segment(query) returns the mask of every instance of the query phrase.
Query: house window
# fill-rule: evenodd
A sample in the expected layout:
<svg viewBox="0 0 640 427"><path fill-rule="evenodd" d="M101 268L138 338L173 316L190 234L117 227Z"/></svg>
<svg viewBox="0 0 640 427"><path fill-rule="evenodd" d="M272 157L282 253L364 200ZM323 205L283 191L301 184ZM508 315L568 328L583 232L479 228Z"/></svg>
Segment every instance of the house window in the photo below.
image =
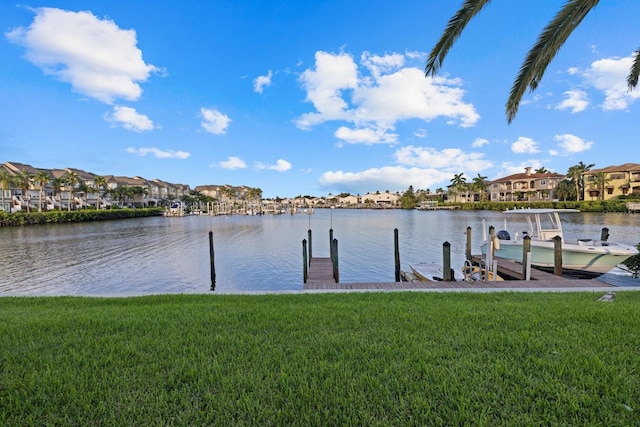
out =
<svg viewBox="0 0 640 427"><path fill-rule="evenodd" d="M625 174L621 173L617 173L615 174L611 174L610 177L611 180L618 180L625 179Z"/></svg>
<svg viewBox="0 0 640 427"><path fill-rule="evenodd" d="M613 187L609 187L605 190L607 190L607 194L611 195L612 193L613 195Z"/></svg>
<svg viewBox="0 0 640 427"><path fill-rule="evenodd" d="M547 184L545 179L541 179L543 180L540 180L540 186L546 186Z"/></svg>

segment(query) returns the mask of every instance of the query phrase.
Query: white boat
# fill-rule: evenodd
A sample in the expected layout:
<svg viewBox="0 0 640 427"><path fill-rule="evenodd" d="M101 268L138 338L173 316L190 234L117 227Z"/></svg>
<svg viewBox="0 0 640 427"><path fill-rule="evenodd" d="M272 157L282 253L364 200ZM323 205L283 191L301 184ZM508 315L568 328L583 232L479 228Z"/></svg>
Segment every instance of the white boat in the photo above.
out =
<svg viewBox="0 0 640 427"><path fill-rule="evenodd" d="M444 280L441 266L435 263L429 262L416 262L409 264L413 274L417 278L422 281L435 282ZM467 260L462 268L462 278L456 277L454 270L451 270L451 274L454 281L462 281L469 282L484 281L486 269L482 266L474 266ZM488 281L494 281L494 274L490 270L489 274ZM495 277L495 281L503 281L504 279L497 275Z"/></svg>
<svg viewBox="0 0 640 427"><path fill-rule="evenodd" d="M428 282L442 281L444 280L443 276L442 267L436 263L426 262L416 262L414 263L410 263L409 265L415 277L422 281L430 281ZM451 273L454 280L456 280L455 275L453 269L452 269Z"/></svg>
<svg viewBox="0 0 640 427"><path fill-rule="evenodd" d="M493 241L494 249L493 256L505 259L523 261L523 238L528 235L531 239L530 244L531 253L530 258L532 266L540 269L549 270L554 270L554 237L559 236L561 240L563 273L585 277L596 277L607 272L628 258L638 254L638 250L631 245L587 238L565 239L559 213L580 212L574 209L515 209L503 212L509 216L516 215L525 216L527 223L527 229L520 235L516 232L513 237L506 229L498 231ZM486 237L481 246L482 253L486 255L490 243Z"/></svg>

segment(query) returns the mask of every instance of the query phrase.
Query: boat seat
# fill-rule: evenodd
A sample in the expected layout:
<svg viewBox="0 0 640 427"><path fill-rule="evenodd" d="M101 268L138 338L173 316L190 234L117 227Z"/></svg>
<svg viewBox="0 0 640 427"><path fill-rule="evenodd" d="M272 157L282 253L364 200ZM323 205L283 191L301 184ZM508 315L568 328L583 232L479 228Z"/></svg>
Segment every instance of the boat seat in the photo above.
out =
<svg viewBox="0 0 640 427"><path fill-rule="evenodd" d="M510 233L506 230L501 230L496 233L496 237L500 240L511 240L511 238Z"/></svg>

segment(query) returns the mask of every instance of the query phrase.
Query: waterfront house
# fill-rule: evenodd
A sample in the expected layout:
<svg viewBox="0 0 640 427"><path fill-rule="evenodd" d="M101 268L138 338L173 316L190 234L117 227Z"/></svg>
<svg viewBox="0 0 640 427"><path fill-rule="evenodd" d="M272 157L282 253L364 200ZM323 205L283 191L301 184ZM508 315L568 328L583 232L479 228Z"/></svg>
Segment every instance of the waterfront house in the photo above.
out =
<svg viewBox="0 0 640 427"><path fill-rule="evenodd" d="M355 206L361 204L363 199L360 195L347 195L349 196L341 197L339 199L339 207L344 207Z"/></svg>
<svg viewBox="0 0 640 427"><path fill-rule="evenodd" d="M189 185L183 184L172 184L157 179L150 181L142 177L138 176L132 178L120 176L108 175L104 176L106 186L100 189L96 184L96 174L78 168L50 169L37 168L30 165L16 162L4 162L0 167L12 180L2 183L1 195L5 199L0 209L13 212L27 210L27 205L32 210L37 210L42 189L42 201L44 210L59 209L64 210L91 207L96 207L99 196L101 208L109 207L111 200L118 200L126 206L137 207L156 206L161 199L180 199L191 191ZM16 184L13 180L24 172L31 177L27 189L22 185ZM41 172L48 174L51 179L42 186L33 178ZM118 193L119 187L140 187L134 194ZM65 180L69 177L74 177L72 184Z"/></svg>
<svg viewBox="0 0 640 427"><path fill-rule="evenodd" d="M373 193L366 193L362 198L365 204L373 204L377 206L384 207L391 207L395 206L399 203L400 197L397 193L391 193L387 191L383 193L379 192Z"/></svg>
<svg viewBox="0 0 640 427"><path fill-rule="evenodd" d="M583 178L585 185L585 195L594 200L608 200L633 193L640 193L640 164L634 163L628 163L617 166L609 166L604 168L589 170L583 174Z"/></svg>
<svg viewBox="0 0 640 427"><path fill-rule="evenodd" d="M539 173L535 173L531 171L532 167L526 167L524 173L514 174L488 182L487 186L490 196L490 201L495 202L528 201L550 201L555 199L555 189L560 182L565 179L565 175L551 172Z"/></svg>

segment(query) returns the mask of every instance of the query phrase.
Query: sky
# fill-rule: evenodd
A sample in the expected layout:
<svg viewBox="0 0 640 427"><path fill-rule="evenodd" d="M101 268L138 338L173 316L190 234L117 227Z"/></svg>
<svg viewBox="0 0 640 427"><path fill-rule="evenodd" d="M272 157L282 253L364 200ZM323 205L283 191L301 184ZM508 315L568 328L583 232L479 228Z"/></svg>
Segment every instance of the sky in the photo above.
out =
<svg viewBox="0 0 640 427"><path fill-rule="evenodd" d="M42 168L79 168L99 175L138 176L194 186L211 184L258 187L265 197L321 196L424 189L433 192L450 184L454 174L463 173L469 183L479 175L489 180L542 167L561 174L580 162L602 167L640 161L636 146L640 90L628 92L626 82L634 51L640 47L640 1L612 0L600 3L575 30L549 66L536 92L526 94L514 122L507 124L504 108L511 86L530 46L565 1L523 2L495 0L471 21L447 56L437 77L424 77L427 55L462 1L418 0L241 1L159 0L153 2L129 0L28 1L19 3L0 1L0 162L14 161Z"/></svg>

